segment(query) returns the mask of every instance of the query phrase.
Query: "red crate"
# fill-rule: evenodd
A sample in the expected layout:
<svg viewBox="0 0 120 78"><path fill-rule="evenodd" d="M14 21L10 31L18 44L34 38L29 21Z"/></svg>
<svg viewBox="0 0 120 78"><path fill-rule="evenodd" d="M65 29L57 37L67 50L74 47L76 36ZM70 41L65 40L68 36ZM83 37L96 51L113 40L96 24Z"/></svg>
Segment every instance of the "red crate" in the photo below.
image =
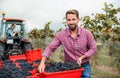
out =
<svg viewBox="0 0 120 78"><path fill-rule="evenodd" d="M85 68L81 68L81 69L72 70L64 71L57 72L45 73L41 73L40 76L42 78L81 78L82 72L84 69Z"/></svg>
<svg viewBox="0 0 120 78"><path fill-rule="evenodd" d="M29 71L32 75L36 75L38 70L38 68L34 68L34 69Z"/></svg>
<svg viewBox="0 0 120 78"><path fill-rule="evenodd" d="M40 48L41 49L33 50L28 50L26 53L27 57L27 61L34 61L41 60L42 56L42 49Z"/></svg>
<svg viewBox="0 0 120 78"><path fill-rule="evenodd" d="M9 60L11 60L15 62L17 60L26 60L26 55L24 54L21 54L17 55L9 56Z"/></svg>
<svg viewBox="0 0 120 78"><path fill-rule="evenodd" d="M31 76L27 76L24 78L42 78L40 73L37 73Z"/></svg>
<svg viewBox="0 0 120 78"><path fill-rule="evenodd" d="M37 75L34 75L30 76L26 76L26 78L41 78L41 77Z"/></svg>
<svg viewBox="0 0 120 78"><path fill-rule="evenodd" d="M2 67L2 61L0 59L0 70Z"/></svg>

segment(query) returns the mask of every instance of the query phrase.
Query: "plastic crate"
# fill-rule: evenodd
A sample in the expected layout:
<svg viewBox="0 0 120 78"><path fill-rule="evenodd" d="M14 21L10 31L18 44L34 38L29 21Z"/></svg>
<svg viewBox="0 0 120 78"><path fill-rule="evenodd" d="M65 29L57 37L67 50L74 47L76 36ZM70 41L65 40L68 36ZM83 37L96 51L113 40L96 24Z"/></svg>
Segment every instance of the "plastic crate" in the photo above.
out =
<svg viewBox="0 0 120 78"><path fill-rule="evenodd" d="M24 54L18 54L20 55L9 56L9 60L15 61L18 60L26 60L26 55Z"/></svg>
<svg viewBox="0 0 120 78"><path fill-rule="evenodd" d="M40 48L36 50L29 50L26 52L27 60L28 61L34 61L41 60L42 56L42 49Z"/></svg>
<svg viewBox="0 0 120 78"><path fill-rule="evenodd" d="M82 72L84 69L85 68L82 68L74 70L63 71L57 72L45 73L41 73L40 76L42 78L81 78Z"/></svg>
<svg viewBox="0 0 120 78"><path fill-rule="evenodd" d="M34 75L30 76L26 76L26 78L41 78L41 77L37 75Z"/></svg>
<svg viewBox="0 0 120 78"><path fill-rule="evenodd" d="M35 68L29 71L32 75L36 75L36 74L38 70L38 68Z"/></svg>
<svg viewBox="0 0 120 78"><path fill-rule="evenodd" d="M37 73L31 76L27 76L24 78L42 78L40 73Z"/></svg>
<svg viewBox="0 0 120 78"><path fill-rule="evenodd" d="M0 70L2 67L2 61L0 59Z"/></svg>

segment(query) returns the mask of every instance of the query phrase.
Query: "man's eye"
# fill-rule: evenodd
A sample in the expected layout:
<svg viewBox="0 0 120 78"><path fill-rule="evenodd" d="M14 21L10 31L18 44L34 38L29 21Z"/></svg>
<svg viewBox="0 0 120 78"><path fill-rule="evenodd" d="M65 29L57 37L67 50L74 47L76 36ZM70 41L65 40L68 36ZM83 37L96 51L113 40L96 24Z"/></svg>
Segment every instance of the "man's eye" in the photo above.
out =
<svg viewBox="0 0 120 78"><path fill-rule="evenodd" d="M73 21L77 19L72 19Z"/></svg>
<svg viewBox="0 0 120 78"><path fill-rule="evenodd" d="M70 21L70 19L67 19L67 21Z"/></svg>

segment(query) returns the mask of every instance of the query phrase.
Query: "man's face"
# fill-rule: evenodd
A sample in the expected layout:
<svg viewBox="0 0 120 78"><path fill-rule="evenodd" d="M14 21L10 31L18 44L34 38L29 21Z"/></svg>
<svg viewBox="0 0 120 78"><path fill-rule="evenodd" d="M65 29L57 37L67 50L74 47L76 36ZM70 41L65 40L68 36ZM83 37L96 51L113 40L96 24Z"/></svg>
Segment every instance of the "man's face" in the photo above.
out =
<svg viewBox="0 0 120 78"><path fill-rule="evenodd" d="M66 18L66 22L69 27L69 29L73 31L77 28L79 20L79 18L76 18L78 17L74 14L67 14Z"/></svg>
<svg viewBox="0 0 120 78"><path fill-rule="evenodd" d="M12 29L15 29L15 25L12 25Z"/></svg>

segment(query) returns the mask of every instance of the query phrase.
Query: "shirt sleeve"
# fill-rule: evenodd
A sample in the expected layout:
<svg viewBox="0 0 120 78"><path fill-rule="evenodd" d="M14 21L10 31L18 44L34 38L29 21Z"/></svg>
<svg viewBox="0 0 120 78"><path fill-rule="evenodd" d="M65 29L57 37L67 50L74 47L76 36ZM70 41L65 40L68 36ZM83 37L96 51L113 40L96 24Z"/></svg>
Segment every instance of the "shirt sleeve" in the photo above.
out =
<svg viewBox="0 0 120 78"><path fill-rule="evenodd" d="M9 35L13 37L14 35L15 37L15 35L12 29L9 29L8 32Z"/></svg>
<svg viewBox="0 0 120 78"><path fill-rule="evenodd" d="M85 55L88 57L86 58L90 58L94 53L95 55L96 49L97 51L96 43L94 39L94 37L90 31L89 31L86 33L87 37L87 42L88 40L87 44L88 50L89 51L85 52Z"/></svg>
<svg viewBox="0 0 120 78"><path fill-rule="evenodd" d="M42 55L43 56L47 56L45 57L49 58L51 53L56 50L56 49L61 43L61 42L58 35L56 35L54 39L52 41L47 47L44 51Z"/></svg>

